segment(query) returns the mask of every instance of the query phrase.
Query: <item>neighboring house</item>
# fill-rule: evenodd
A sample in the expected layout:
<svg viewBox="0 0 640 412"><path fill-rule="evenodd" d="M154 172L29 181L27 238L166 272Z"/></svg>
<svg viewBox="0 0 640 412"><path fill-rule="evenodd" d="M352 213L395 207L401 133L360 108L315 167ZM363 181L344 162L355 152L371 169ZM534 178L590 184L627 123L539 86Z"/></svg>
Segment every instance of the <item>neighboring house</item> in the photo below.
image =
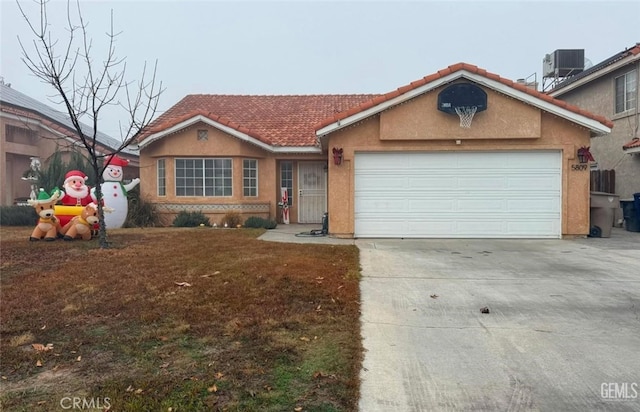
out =
<svg viewBox="0 0 640 412"><path fill-rule="evenodd" d="M589 166L578 163L577 149L588 145L593 135L610 133L611 121L464 62L459 63L383 95L248 96L189 95L154 121L139 137L142 196L170 218L181 210L201 211L217 223L227 211L266 217L278 217L281 186L289 191L291 222L320 223L324 212L328 210L329 234L341 237L381 237L552 238L589 234ZM486 110L476 113L470 128L461 128L459 116L438 111L438 95L450 85L460 83L475 85L486 95Z"/></svg>
<svg viewBox="0 0 640 412"><path fill-rule="evenodd" d="M591 151L600 170L615 170L615 192L622 199L630 199L634 193L640 192L640 138L639 129L640 125L639 90L638 85L640 81L640 42L618 53L578 74L564 80L548 92L549 95L611 119L614 125L612 133L605 137L594 138L591 142Z"/></svg>
<svg viewBox="0 0 640 412"><path fill-rule="evenodd" d="M57 150L64 152L83 147L67 114L61 112L23 94L5 84L0 84L0 205L13 205L17 199L29 198L31 182L22 179L24 173L30 169L31 158L38 158L43 164ZM125 171L125 180L138 176L138 156L137 147L124 149L121 156L131 161ZM110 153L120 145L119 141L99 132L97 136L99 153ZM84 131L88 135L93 132L90 127L83 124Z"/></svg>

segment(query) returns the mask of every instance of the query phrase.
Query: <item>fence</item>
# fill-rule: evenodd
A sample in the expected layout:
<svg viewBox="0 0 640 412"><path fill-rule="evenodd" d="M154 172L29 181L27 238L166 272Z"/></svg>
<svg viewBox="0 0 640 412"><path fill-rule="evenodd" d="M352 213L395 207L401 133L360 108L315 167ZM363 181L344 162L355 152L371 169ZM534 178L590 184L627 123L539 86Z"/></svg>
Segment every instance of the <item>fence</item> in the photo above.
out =
<svg viewBox="0 0 640 412"><path fill-rule="evenodd" d="M615 193L615 170L592 170L590 173L590 191L610 193Z"/></svg>

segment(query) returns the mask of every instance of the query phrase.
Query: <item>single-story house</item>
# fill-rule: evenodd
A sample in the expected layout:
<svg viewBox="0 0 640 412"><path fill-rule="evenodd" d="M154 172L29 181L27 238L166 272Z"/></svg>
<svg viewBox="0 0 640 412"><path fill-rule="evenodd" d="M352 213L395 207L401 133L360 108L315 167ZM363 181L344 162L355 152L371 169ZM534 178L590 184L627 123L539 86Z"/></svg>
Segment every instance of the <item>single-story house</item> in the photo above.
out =
<svg viewBox="0 0 640 412"><path fill-rule="evenodd" d="M461 62L385 94L368 95L250 96L226 95L188 95L155 120L139 135L141 195L169 217L183 210L204 212L215 223L230 210L247 216L279 217L282 188L287 190L291 223L321 223L324 212L328 212L328 233L339 237L502 238L553 238L589 234L589 158L582 148L590 146L590 136L610 133L612 122L524 85ZM473 117L462 113L475 106Z"/></svg>

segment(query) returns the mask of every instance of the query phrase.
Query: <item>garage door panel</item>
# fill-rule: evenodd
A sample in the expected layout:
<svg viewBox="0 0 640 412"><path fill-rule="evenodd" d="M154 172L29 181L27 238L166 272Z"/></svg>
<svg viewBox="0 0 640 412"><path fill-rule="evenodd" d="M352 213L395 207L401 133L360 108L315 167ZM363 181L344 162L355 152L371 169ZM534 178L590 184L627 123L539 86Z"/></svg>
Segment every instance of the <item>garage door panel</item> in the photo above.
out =
<svg viewBox="0 0 640 412"><path fill-rule="evenodd" d="M525 151L521 152L510 152L509 157L500 157L501 153L495 153L498 155L499 159L506 168L510 168L518 170L525 170L530 169L534 170L545 169L556 169L558 166L558 160L553 156L546 156L542 155L538 156L532 156L532 151ZM546 154L552 153L559 155L559 152L546 152ZM538 155L543 152L537 152Z"/></svg>
<svg viewBox="0 0 640 412"><path fill-rule="evenodd" d="M466 191L489 190L505 190L507 186L507 181L506 177L502 176L488 176L484 177L466 176L460 176L458 179L459 183L458 187L462 190Z"/></svg>
<svg viewBox="0 0 640 412"><path fill-rule="evenodd" d="M431 214L448 213L455 209L454 200L443 198L423 198L419 199L408 199L408 210L418 218L422 215L427 213Z"/></svg>
<svg viewBox="0 0 640 412"><path fill-rule="evenodd" d="M554 215L558 214L560 212L560 208L556 198L539 198L537 199L513 199L507 200L507 210L531 213L537 213L542 210L550 212Z"/></svg>
<svg viewBox="0 0 640 412"><path fill-rule="evenodd" d="M521 221L509 221L507 229L509 233L515 233L524 236L529 236L533 237L535 235L544 236L549 233L559 231L560 229L559 225L548 219L530 219L525 223Z"/></svg>
<svg viewBox="0 0 640 412"><path fill-rule="evenodd" d="M388 188L405 189L409 188L408 181L407 177L396 177L385 175L387 176L364 176L359 180L358 191L360 193L365 192L372 191L370 190L378 191L382 188Z"/></svg>
<svg viewBox="0 0 640 412"><path fill-rule="evenodd" d="M437 192L440 190L456 187L458 183L458 178L449 176L440 176L408 175L408 186L415 192L420 191L430 191Z"/></svg>
<svg viewBox="0 0 640 412"><path fill-rule="evenodd" d="M375 199L371 199L371 201L362 201L357 207L355 212L363 217L368 213L379 215L385 214L388 215L395 215L400 212L401 213L407 211L407 203L405 198L396 198L398 199L388 198L383 200Z"/></svg>
<svg viewBox="0 0 640 412"><path fill-rule="evenodd" d="M507 178L507 183L506 188L510 190L525 190L529 191L534 190L541 190L546 191L551 190L560 191L560 180L558 174L551 174L547 175L539 175L534 177L530 176L511 176Z"/></svg>
<svg viewBox="0 0 640 412"><path fill-rule="evenodd" d="M478 198L473 199L458 199L456 210L462 213L466 213L473 215L484 211L488 211L493 213L506 211L507 207L504 199Z"/></svg>
<svg viewBox="0 0 640 412"><path fill-rule="evenodd" d="M416 156L412 153L409 154L401 155L402 161L399 166L408 169L432 169L441 170L448 167L454 161L457 165L458 159L449 159L438 156L432 156L432 153L420 153L420 156Z"/></svg>
<svg viewBox="0 0 640 412"><path fill-rule="evenodd" d="M425 237L480 238L513 237L560 238L561 194L561 157L559 151L524 152L495 152L355 153L355 235L359 237Z"/></svg>

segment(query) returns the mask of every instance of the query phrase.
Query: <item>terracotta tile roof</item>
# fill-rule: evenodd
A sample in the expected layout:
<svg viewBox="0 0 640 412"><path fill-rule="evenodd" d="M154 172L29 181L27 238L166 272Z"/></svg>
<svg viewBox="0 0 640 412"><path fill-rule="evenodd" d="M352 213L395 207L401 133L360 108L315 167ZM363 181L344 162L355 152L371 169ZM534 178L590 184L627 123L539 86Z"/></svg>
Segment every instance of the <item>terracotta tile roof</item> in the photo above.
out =
<svg viewBox="0 0 640 412"><path fill-rule="evenodd" d="M138 137L139 142L149 136L167 129L199 115L203 116L248 135L264 143L274 146L288 146L292 147L309 146L317 146L317 140L314 125L326 118L355 106L376 96L372 94L344 95L188 95L156 119Z"/></svg>
<svg viewBox="0 0 640 412"><path fill-rule="evenodd" d="M166 130L183 122L198 116L202 116L252 137L261 142L272 146L291 147L317 146L316 130L369 109L450 74L464 70L495 81L557 106L601 123L609 128L613 127L613 123L604 117L596 115L519 83L503 78L496 74L466 63L458 63L385 94L309 95L188 95L152 122L138 137L139 142L152 135Z"/></svg>
<svg viewBox="0 0 640 412"><path fill-rule="evenodd" d="M381 95L364 102L357 106L345 111L338 113L316 125L315 128L320 129L333 123L373 107L407 92L453 73L463 70L476 74L501 83L515 89L575 113L599 122L610 128L613 128L613 123L605 117L593 114L576 106L567 103L519 83L503 78L496 74L492 73L473 65L465 63L457 63L435 73L424 77L388 93Z"/></svg>
<svg viewBox="0 0 640 412"><path fill-rule="evenodd" d="M640 148L640 139L639 137L635 137L635 138L623 145L623 149L625 150L633 148Z"/></svg>

